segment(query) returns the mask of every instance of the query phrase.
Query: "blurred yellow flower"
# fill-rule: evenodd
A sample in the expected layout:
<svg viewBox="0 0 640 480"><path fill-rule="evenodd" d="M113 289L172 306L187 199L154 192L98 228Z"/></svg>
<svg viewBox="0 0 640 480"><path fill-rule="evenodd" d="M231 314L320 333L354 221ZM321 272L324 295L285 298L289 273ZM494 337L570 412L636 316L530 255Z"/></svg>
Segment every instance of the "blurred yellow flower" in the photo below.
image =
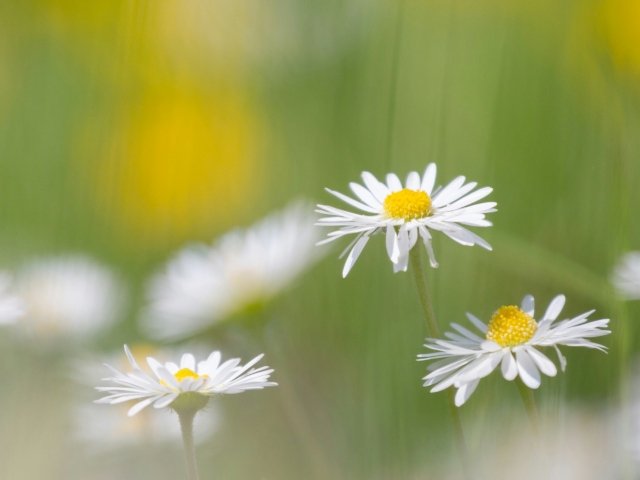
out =
<svg viewBox="0 0 640 480"><path fill-rule="evenodd" d="M235 91L216 91L201 96L162 91L149 94L122 123L122 131L115 136L103 174L99 176L102 187L100 193L110 211L127 230L127 234L162 233L162 237L170 241L179 241L191 237L194 233L210 231L213 225L220 228L232 223L255 202L260 189L260 167L257 161L257 146L262 136L258 115L248 100Z"/></svg>
<svg viewBox="0 0 640 480"><path fill-rule="evenodd" d="M635 75L640 73L640 2L636 0L608 0L603 3L601 13L596 17L599 19L601 31L608 46L612 61L617 68L626 70Z"/></svg>

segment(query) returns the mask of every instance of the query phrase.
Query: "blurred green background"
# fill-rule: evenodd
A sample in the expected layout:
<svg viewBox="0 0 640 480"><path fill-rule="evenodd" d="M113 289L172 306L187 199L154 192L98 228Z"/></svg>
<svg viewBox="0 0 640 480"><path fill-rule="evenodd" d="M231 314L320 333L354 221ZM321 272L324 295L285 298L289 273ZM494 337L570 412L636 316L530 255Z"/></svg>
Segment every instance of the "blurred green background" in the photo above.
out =
<svg viewBox="0 0 640 480"><path fill-rule="evenodd" d="M452 321L463 322L466 310L486 320L501 305L518 303L527 292L535 295L539 311L558 293L567 294L567 316L595 308L597 318L610 317L612 335L602 339L610 354L567 348L568 372L545 380L536 395L544 417L561 428L577 410L591 419L624 411L630 401L629 377L638 348L637 305L618 301L608 281L612 266L625 251L640 248L640 222L635 221L640 201L640 7L635 0L538 1L467 0L224 0L154 1L8 0L0 3L0 268L12 269L34 256L81 251L116 269L132 292L128 313L90 348L99 353L119 350L124 342L147 342L135 325L146 278L187 241L209 241L233 227L247 225L296 197L337 205L322 188L342 191L366 169L379 177L391 170L402 176L436 161L440 185L460 174L495 189L489 200L499 202L493 228L478 231L495 249L465 248L436 233L435 248L440 268L426 272L441 329ZM426 365L415 361L427 332L410 274L393 274L381 238L374 239L346 280L336 250L264 311L264 331L249 340L244 327L232 325L197 339L245 359L264 350L278 388L219 399L222 420L218 432L198 448L202 479L377 479L460 478L443 394L431 394L420 384ZM140 445L96 454L73 435L74 403L97 398L72 380L71 352L45 353L13 343L0 330L0 462L2 479L185 479L181 447ZM473 459L500 455L497 445L513 422L523 421L524 412L515 388L495 374L483 382L462 411ZM631 459L609 466L624 478L635 478ZM622 427L613 433L623 444L629 433ZM515 437L529 435L526 423Z"/></svg>

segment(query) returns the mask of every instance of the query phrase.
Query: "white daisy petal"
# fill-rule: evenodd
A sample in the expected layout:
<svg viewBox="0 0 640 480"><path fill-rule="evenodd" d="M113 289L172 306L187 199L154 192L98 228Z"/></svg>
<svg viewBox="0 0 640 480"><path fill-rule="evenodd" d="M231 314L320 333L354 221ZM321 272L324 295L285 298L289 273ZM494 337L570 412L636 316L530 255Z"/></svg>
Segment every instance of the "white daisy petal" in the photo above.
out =
<svg viewBox="0 0 640 480"><path fill-rule="evenodd" d="M483 334L487 334L487 325L485 324L480 320L472 314L467 312L466 315L470 322L474 324Z"/></svg>
<svg viewBox="0 0 640 480"><path fill-rule="evenodd" d="M394 228L390 226L386 230L386 244L387 250L389 257L393 263L397 263L399 258L400 254L397 235Z"/></svg>
<svg viewBox="0 0 640 480"><path fill-rule="evenodd" d="M351 182L349 185L354 194L360 198L364 203L378 211L382 206L381 202L376 199L371 192L363 187L357 183Z"/></svg>
<svg viewBox="0 0 640 480"><path fill-rule="evenodd" d="M505 379L509 381L513 380L517 377L518 373L518 367L516 362L511 352L509 351L503 356L501 368L502 374Z"/></svg>
<svg viewBox="0 0 640 480"><path fill-rule="evenodd" d="M387 184L388 187L391 192L394 192L399 191L403 189L402 184L397 175L391 173L386 176Z"/></svg>
<svg viewBox="0 0 640 480"><path fill-rule="evenodd" d="M435 163L430 163L426 168L422 181L421 186L421 190L426 191L427 195L431 195L435 182L437 170Z"/></svg>
<svg viewBox="0 0 640 480"><path fill-rule="evenodd" d="M362 178L366 186L380 204L382 204L387 196L391 193L387 186L377 180L371 173L367 172L362 172Z"/></svg>
<svg viewBox="0 0 640 480"><path fill-rule="evenodd" d="M556 376L557 370L555 366L552 361L542 353L531 347L524 347L540 371L546 375L552 377Z"/></svg>
<svg viewBox="0 0 640 480"><path fill-rule="evenodd" d="M364 248L369 240L369 236L364 236L358 240L358 241L351 251L345 263L342 274L343 278L347 276L350 271Z"/></svg>
<svg viewBox="0 0 640 480"><path fill-rule="evenodd" d="M541 321L548 320L555 320L561 312L564 306L566 300L564 295L558 295L552 300L547 309Z"/></svg>
<svg viewBox="0 0 640 480"><path fill-rule="evenodd" d="M411 190L419 190L421 186L420 181L420 175L416 172L414 171L409 173L407 178L406 181L406 188L410 189Z"/></svg>
<svg viewBox="0 0 640 480"><path fill-rule="evenodd" d="M535 307L535 301L533 296L531 295L526 295L523 300L521 306L522 310L526 312L530 316L534 317Z"/></svg>
<svg viewBox="0 0 640 480"><path fill-rule="evenodd" d="M452 181L437 194L433 199L433 205L436 207L440 207L445 205L449 203L452 199L457 198L456 195L459 189L461 188L465 181L465 176L459 176Z"/></svg>
<svg viewBox="0 0 640 480"><path fill-rule="evenodd" d="M468 399L475 390L480 380L474 380L461 385L458 389L455 396L455 405L458 407L462 406Z"/></svg>
<svg viewBox="0 0 640 480"><path fill-rule="evenodd" d="M182 369L186 369L184 368L194 371L195 369L195 357L191 354L188 353L183 355L181 360L180 367Z"/></svg>
<svg viewBox="0 0 640 480"><path fill-rule="evenodd" d="M540 385L540 374L538 369L526 350L522 349L515 350L516 356L516 360L520 377L525 385L533 389L537 389Z"/></svg>

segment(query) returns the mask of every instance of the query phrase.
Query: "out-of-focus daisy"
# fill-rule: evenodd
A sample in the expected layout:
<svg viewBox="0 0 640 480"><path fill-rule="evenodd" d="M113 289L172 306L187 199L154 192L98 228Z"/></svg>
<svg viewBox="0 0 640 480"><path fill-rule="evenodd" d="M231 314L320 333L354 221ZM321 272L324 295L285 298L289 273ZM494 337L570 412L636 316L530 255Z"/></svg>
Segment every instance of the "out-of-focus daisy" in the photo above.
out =
<svg viewBox="0 0 640 480"><path fill-rule="evenodd" d="M203 329L232 315L262 304L286 288L320 257L313 245L319 239L311 209L300 203L296 203L244 230L234 230L224 235L212 246L200 245L187 247L178 253L168 264L164 272L152 279L148 288L149 305L143 314L142 323L149 335L158 338L183 337Z"/></svg>
<svg viewBox="0 0 640 480"><path fill-rule="evenodd" d="M430 392L437 392L452 386L458 389L455 399L456 406L463 405L476 388L480 379L486 377L500 364L504 379L511 381L519 375L525 385L533 389L538 388L541 382L540 371L548 376L556 376L557 368L549 358L539 351L537 347L555 347L563 372L567 362L559 350L558 345L586 347L606 351L606 347L586 339L609 334L609 330L603 330L609 323L608 319L597 320L588 322L588 317L596 310L591 310L576 317L553 324L563 308L565 301L564 295L559 295L553 299L539 323L534 318L534 298L529 294L523 299L521 307L505 305L496 311L487 325L471 314L467 313L468 320L480 331L484 338L455 323L450 324L458 333L446 332L448 340L428 339L426 347L437 352L418 355L418 360L440 360L427 367L430 372L425 378L424 386L434 386Z"/></svg>
<svg viewBox="0 0 640 480"><path fill-rule="evenodd" d="M13 286L13 280L11 275L5 272L0 272L0 325L7 324L13 324L24 315L24 305L21 299L15 294Z"/></svg>
<svg viewBox="0 0 640 480"><path fill-rule="evenodd" d="M631 300L635 300L640 299L640 252L634 251L624 255L614 269L611 279L614 286L622 297Z"/></svg>
<svg viewBox="0 0 640 480"><path fill-rule="evenodd" d="M184 354L179 365L172 362L161 363L151 357L147 357L147 363L153 372L154 376L147 374L139 367L126 344L125 350L134 373L123 374L108 365L114 376L104 379L116 384L115 386L97 387L98 391L109 393L94 403L117 404L133 400L140 400L128 410L128 416L133 416L152 403L156 409L170 406L177 400L194 400L204 407L210 398L224 394L232 394L278 385L268 380L273 370L266 366L255 369L251 368L264 356L259 355L245 365L240 367L240 359L231 359L221 364L221 356L219 351L213 352L207 359L196 364L195 357L191 354Z"/></svg>
<svg viewBox="0 0 640 480"><path fill-rule="evenodd" d="M319 220L317 225L341 228L328 234L329 238L317 244L327 243L347 235L355 234L356 238L343 253L349 252L343 271L343 277L348 274L371 236L378 233L385 233L388 256L394 264L394 272L407 270L409 252L421 236L427 250L432 268L438 266L432 248L430 230L441 231L460 244L471 246L477 244L489 250L491 246L484 240L460 225L487 227L493 225L485 219L485 214L495 211L496 202L474 203L491 193L492 188L487 187L471 192L477 186L476 182L465 183L465 177L460 175L443 188L434 188L436 176L436 164L428 165L422 178L418 172L410 172L403 187L397 175L391 173L386 176L386 184L378 181L370 172L362 172L362 178L365 186L351 182L350 187L358 200L328 189L327 191L352 206L368 214L353 213L329 206L319 205L317 212L327 216Z"/></svg>
<svg viewBox="0 0 640 480"><path fill-rule="evenodd" d="M141 444L181 443L181 429L174 413L166 410L152 411L144 410L134 417L126 417L129 407L124 403L116 405L116 408L106 409L102 406L82 401L74 405L72 416L75 428L75 437L84 445L95 451L101 451L129 447ZM195 434L196 444L205 441L217 431L220 421L219 411L215 404L211 404L200 414ZM101 377L104 367L96 362L84 360L78 367L74 379L83 385L94 385L95 379ZM135 356L145 356L152 355L158 359L166 359L176 357L173 349L159 349L149 345L132 345L131 350ZM129 362L127 356L121 352L109 355L104 360L118 370L128 369ZM144 362L141 366L146 374L153 375L153 371Z"/></svg>
<svg viewBox="0 0 640 480"><path fill-rule="evenodd" d="M52 337L63 337L79 339L89 338L116 319L123 305L124 291L113 273L108 269L88 258L81 256L69 256L37 260L29 264L18 272L16 280L16 289L26 308L26 315L22 324L27 333L45 339Z"/></svg>

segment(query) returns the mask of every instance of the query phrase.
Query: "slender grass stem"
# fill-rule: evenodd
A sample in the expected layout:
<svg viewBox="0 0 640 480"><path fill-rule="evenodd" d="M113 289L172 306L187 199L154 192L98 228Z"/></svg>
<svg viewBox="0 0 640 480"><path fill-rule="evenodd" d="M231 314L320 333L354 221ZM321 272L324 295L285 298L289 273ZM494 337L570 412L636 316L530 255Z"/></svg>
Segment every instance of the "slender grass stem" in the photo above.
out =
<svg viewBox="0 0 640 480"><path fill-rule="evenodd" d="M519 376L515 381L515 382L520 394L526 411L531 424L532 429L536 438L540 439L540 421L533 391L523 383Z"/></svg>
<svg viewBox="0 0 640 480"><path fill-rule="evenodd" d="M388 107L387 138L385 159L387 163L387 168L390 168L391 160L393 152L393 137L394 133L397 95L397 88L399 72L399 64L400 50L402 38L402 31L404 15L404 6L405 0L399 0L398 2L396 22L393 43L390 86L388 100Z"/></svg>
<svg viewBox="0 0 640 480"><path fill-rule="evenodd" d="M410 252L410 258L420 300L430 336L436 338L440 337L439 330L429 295L421 257L420 247L417 244ZM448 406L453 425L455 442L461 458L463 468L466 478L471 478L471 472L468 451L466 443L459 409L454 403L455 393L450 387L447 391Z"/></svg>
<svg viewBox="0 0 640 480"><path fill-rule="evenodd" d="M193 433L194 419L197 412L195 411L179 411L178 414L181 428L186 460L188 475L189 480L197 480L199 479L196 459Z"/></svg>

